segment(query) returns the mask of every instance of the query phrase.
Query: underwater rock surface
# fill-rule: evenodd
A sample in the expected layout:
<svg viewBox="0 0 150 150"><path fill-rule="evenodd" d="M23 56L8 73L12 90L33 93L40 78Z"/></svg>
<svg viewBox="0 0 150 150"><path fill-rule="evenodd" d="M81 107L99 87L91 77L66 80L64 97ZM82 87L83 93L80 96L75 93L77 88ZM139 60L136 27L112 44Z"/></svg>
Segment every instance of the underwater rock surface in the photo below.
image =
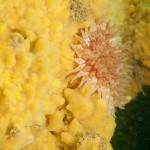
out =
<svg viewBox="0 0 150 150"><path fill-rule="evenodd" d="M126 109L124 110L117 109L116 118L116 124L117 124L115 132L111 142L113 146L114 150L149 150L150 148L150 116L150 86L145 86L143 89L146 95L143 95L142 92L137 95L136 99L132 101L128 104L126 105Z"/></svg>

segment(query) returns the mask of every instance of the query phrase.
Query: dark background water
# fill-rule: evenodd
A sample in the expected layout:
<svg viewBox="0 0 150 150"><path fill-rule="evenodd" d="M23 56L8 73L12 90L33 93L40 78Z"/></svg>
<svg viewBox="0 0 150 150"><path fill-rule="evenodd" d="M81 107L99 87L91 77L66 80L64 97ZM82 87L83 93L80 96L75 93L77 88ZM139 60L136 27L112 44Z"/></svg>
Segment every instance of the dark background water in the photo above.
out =
<svg viewBox="0 0 150 150"><path fill-rule="evenodd" d="M150 150L150 87L145 86L143 88L146 95L144 95L141 93L138 94L136 99L132 101L128 104L125 106L125 110L123 110L117 109L116 118L117 127L116 128L115 133L111 141L111 142L113 146L114 150Z"/></svg>

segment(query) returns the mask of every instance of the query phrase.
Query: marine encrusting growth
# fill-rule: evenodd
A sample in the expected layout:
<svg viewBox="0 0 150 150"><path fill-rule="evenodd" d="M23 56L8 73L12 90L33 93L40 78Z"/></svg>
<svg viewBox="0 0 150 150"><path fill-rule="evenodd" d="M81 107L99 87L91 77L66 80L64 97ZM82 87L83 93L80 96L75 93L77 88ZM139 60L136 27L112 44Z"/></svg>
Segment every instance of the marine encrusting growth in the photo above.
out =
<svg viewBox="0 0 150 150"><path fill-rule="evenodd" d="M88 17L89 13L87 8L84 6L83 1L79 0L72 0L70 6L70 18L69 18L71 22L81 22L85 21Z"/></svg>
<svg viewBox="0 0 150 150"><path fill-rule="evenodd" d="M124 96L126 92L126 87L127 87L131 77L131 72L132 68L129 63L129 55L127 50L124 45L122 45L118 42L117 41L118 36L116 32L114 31L115 27L111 27L109 22L103 24L100 20L99 23L93 26L88 29L86 27L85 31L81 30L81 36L77 35L76 36L79 42L80 43L76 45L72 45L72 47L75 52L75 57L73 60L76 62L77 66L71 73L75 74L71 81L72 82L76 80L76 79L80 79L80 83L78 87L80 87L84 84L85 85L89 85L90 89L87 94L89 96L95 92L98 92L98 95L104 99L108 101L110 109L114 108L113 107L113 106L117 106L121 107L122 103L125 98Z"/></svg>
<svg viewBox="0 0 150 150"><path fill-rule="evenodd" d="M150 23L149 25L150 19L150 2L147 0L140 0L132 1L134 0L130 0L125 2L125 14L126 12L125 22L123 28L123 35L122 37L124 42L128 43L128 48L131 53L132 57L133 55L133 60L135 60L134 69L134 75L135 81L136 81L140 91L141 90L142 90L143 83L149 85L150 83L150 77L149 79L150 71L150 41L149 43L150 35Z"/></svg>
<svg viewBox="0 0 150 150"><path fill-rule="evenodd" d="M80 86L86 83L91 85L91 89L96 91L93 95L89 90L89 97L85 96L90 86L86 88L76 88L68 87L68 81L64 79L67 73L72 71L75 63L67 58L74 58L74 53L71 47L71 43L78 43L73 37L80 29L92 26L94 20L98 20L99 16L104 9L107 11L105 17L106 21L110 19L118 26L123 24L124 14L124 2L121 0L112 1L108 0L20 0L0 0L0 150L47 150L71 150L75 148L78 150L89 150L93 149L106 150L112 150L113 148L110 142L116 126L115 118L112 114L108 115L108 109L107 98L111 103L110 107L119 104L120 97L124 95L123 89L119 88L125 89L127 83L125 74L129 75L130 69L127 63L126 50L120 50L121 46L117 44L113 34L111 28L105 24L99 24L83 32L83 36L79 37L79 46L73 46L76 51L76 56L74 59L77 63L75 64L81 68L71 73L78 78L78 74L80 71L81 77L70 85L76 87L76 83L82 81ZM100 99L97 93L104 99ZM130 87L133 89L133 83Z"/></svg>
<svg viewBox="0 0 150 150"><path fill-rule="evenodd" d="M86 133L81 136L83 137L80 137L79 141L78 141L76 150L80 150L87 149L90 144L92 148L92 145L99 150L105 150L107 149L107 145L105 141L105 140L101 134Z"/></svg>

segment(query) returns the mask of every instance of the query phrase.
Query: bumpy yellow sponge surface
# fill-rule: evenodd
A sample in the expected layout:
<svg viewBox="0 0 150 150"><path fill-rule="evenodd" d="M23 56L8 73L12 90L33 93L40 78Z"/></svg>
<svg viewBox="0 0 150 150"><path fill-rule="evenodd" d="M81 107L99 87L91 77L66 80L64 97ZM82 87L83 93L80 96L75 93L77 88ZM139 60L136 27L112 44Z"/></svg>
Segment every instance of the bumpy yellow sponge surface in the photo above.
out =
<svg viewBox="0 0 150 150"><path fill-rule="evenodd" d="M123 40L128 46L130 52L131 52L134 62L133 61L134 67L133 71L134 73L134 79L131 84L132 86L129 87L129 91L130 95L135 96L139 90L142 90L142 86L143 84L150 85L150 41L149 43L150 36L150 32L149 34L150 28L150 1L148 0L128 0L126 1L125 2L125 22L123 26L124 30L123 35ZM134 89L131 87L135 87Z"/></svg>
<svg viewBox="0 0 150 150"><path fill-rule="evenodd" d="M0 150L71 150L75 149L82 150L98 150L103 148L108 149L112 149L110 142L115 126L115 120L113 116L107 116L107 104L105 100L99 100L96 94L91 97L86 99L85 93L80 89L75 89L67 88L67 83L66 76L74 67L74 63L69 59L73 57L74 53L69 45L74 42L74 35L82 28L88 27L96 19L103 14L103 7L108 9L106 16L112 19L116 24L121 25L124 15L122 7L122 1L120 0L114 2L97 0L85 0L80 6L82 7L81 14L72 15L76 18L71 18L71 14L77 12L76 8L72 9L70 5L75 3L78 1L62 0L0 0ZM116 8L120 14L112 13L115 6L120 6Z"/></svg>

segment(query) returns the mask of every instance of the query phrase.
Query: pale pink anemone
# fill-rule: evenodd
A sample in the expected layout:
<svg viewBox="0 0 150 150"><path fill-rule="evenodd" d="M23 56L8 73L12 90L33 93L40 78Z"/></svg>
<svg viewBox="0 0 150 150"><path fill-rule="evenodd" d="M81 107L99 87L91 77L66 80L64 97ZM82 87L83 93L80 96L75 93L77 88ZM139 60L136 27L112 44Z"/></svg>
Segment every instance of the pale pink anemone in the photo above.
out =
<svg viewBox="0 0 150 150"><path fill-rule="evenodd" d="M77 35L76 36L80 44L72 45L72 47L75 52L75 58L73 58L73 60L77 65L77 67L70 73L74 73L74 77L72 78L71 82L75 81L76 79L80 79L80 82L78 87L80 87L84 85L90 85L90 90L89 90L87 95L89 96L94 93L97 92L100 97L106 100L110 103L110 107L118 106L120 107L122 106L122 102L125 98L126 89L130 80L131 76L130 77L131 71L131 67L128 62L129 56L128 57L128 52L123 45L118 43L117 40L117 34L112 32L113 31L115 27L111 27L108 23L104 23L98 22L100 23L96 24L88 29L86 27L85 31L81 30L81 36Z"/></svg>

